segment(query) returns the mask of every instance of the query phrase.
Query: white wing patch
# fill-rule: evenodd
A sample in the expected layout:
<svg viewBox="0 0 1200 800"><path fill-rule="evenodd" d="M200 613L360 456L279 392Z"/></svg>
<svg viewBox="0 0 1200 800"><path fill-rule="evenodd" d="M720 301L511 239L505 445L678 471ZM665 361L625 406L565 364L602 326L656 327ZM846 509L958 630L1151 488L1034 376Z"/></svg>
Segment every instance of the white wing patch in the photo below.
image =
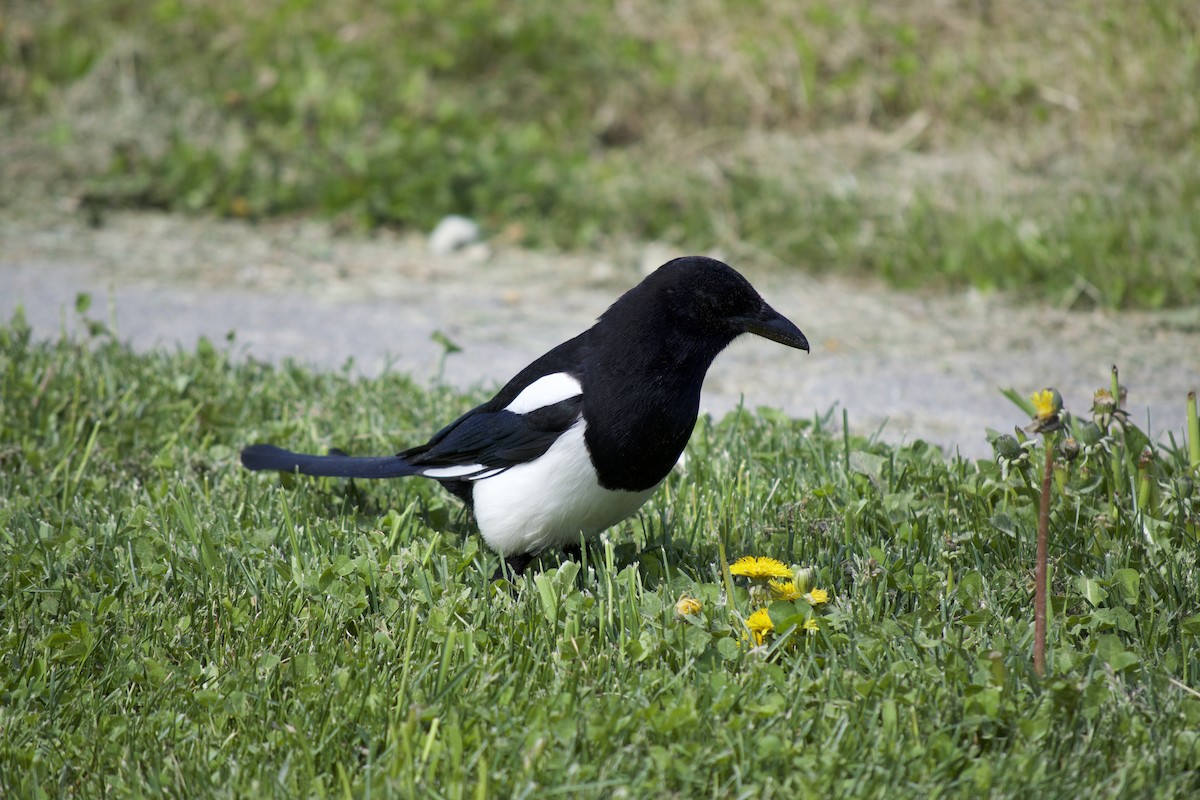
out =
<svg viewBox="0 0 1200 800"><path fill-rule="evenodd" d="M469 477L486 469L482 464L470 464L468 465L457 465L446 467L441 467L426 469L421 472L422 476L436 479Z"/></svg>
<svg viewBox="0 0 1200 800"><path fill-rule="evenodd" d="M504 410L519 414L526 414L582 394L582 386L577 379L565 373L554 373L538 379L521 391L517 396Z"/></svg>

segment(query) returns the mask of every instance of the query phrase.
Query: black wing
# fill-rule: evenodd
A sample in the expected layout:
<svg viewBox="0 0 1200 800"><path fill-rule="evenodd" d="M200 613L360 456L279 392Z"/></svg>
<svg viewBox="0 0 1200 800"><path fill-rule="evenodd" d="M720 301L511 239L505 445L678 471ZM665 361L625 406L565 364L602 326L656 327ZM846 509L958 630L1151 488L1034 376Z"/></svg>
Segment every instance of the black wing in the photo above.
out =
<svg viewBox="0 0 1200 800"><path fill-rule="evenodd" d="M435 435L429 443L399 453L400 458L415 468L418 473L432 478L454 480L476 480L494 475L514 466L533 460L544 454L559 437L580 419L582 412L582 396L575 396L524 414L504 410L486 411L487 404L467 413Z"/></svg>

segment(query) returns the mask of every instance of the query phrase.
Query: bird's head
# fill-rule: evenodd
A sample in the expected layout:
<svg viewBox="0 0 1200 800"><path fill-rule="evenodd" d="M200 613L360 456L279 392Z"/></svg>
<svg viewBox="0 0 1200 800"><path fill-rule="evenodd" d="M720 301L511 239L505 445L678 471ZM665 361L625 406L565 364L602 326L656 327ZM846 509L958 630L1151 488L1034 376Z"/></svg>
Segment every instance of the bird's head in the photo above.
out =
<svg viewBox="0 0 1200 800"><path fill-rule="evenodd" d="M694 256L675 259L662 266L641 284L662 301L666 311L686 333L694 336L723 340L722 346L743 333L751 333L791 347L809 351L809 342L798 327L771 307L742 275L724 263L710 258Z"/></svg>

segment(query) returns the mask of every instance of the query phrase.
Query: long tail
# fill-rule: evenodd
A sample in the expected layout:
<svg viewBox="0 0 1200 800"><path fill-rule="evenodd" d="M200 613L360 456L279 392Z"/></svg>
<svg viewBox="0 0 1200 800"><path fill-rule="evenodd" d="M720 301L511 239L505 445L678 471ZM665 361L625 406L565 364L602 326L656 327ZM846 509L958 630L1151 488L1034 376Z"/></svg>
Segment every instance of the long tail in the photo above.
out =
<svg viewBox="0 0 1200 800"><path fill-rule="evenodd" d="M275 470L285 472L297 472L311 476L373 478L392 478L417 474L417 470L397 456L373 457L354 457L343 455L331 455L323 456L296 453L271 445L257 444L244 448L241 453L242 464L249 470Z"/></svg>

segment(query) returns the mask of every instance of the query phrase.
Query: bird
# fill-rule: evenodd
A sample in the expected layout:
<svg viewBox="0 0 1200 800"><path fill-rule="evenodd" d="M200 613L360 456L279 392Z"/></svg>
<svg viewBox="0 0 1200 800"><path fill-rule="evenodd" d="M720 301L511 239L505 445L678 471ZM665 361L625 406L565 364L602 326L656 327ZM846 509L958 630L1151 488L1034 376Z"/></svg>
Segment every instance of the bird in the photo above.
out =
<svg viewBox="0 0 1200 800"><path fill-rule="evenodd" d="M271 470L315 476L355 478L423 477L437 481L471 510L484 541L504 561L492 578L522 574L533 559L547 549L578 550L580 544L636 513L676 465L697 422L703 380L713 360L737 337L749 333L808 353L809 341L795 324L771 307L739 272L717 259L688 255L666 262L621 296L586 331L553 348L521 370L489 400L459 416L422 444L390 456L354 457L333 450L329 455L298 454L269 444L252 444L241 451L241 462L248 470Z"/></svg>

